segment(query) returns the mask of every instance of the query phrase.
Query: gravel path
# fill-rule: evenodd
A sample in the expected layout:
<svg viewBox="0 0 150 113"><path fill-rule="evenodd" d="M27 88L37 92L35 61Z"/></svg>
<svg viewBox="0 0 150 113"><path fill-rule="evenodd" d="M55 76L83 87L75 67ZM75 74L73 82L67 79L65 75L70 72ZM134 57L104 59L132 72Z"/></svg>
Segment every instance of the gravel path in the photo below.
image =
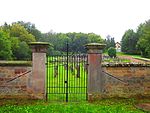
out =
<svg viewBox="0 0 150 113"><path fill-rule="evenodd" d="M131 56L118 56L119 58L124 59L128 59L132 62L137 63L148 63L145 61L136 59Z"/></svg>

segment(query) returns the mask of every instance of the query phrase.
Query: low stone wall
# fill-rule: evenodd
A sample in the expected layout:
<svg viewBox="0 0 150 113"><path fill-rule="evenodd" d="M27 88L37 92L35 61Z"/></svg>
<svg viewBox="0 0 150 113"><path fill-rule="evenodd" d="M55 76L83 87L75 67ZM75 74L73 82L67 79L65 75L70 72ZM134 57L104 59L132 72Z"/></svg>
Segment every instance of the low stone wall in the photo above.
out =
<svg viewBox="0 0 150 113"><path fill-rule="evenodd" d="M19 61L0 61L0 98L27 98L29 97L27 89L29 86L29 79L31 75L32 66L31 68L31 62Z"/></svg>
<svg viewBox="0 0 150 113"><path fill-rule="evenodd" d="M150 65L148 64L104 64L102 70L103 68L104 78L103 76L104 81L103 96L106 97L128 97L145 96L150 96Z"/></svg>
<svg viewBox="0 0 150 113"><path fill-rule="evenodd" d="M101 96L105 98L116 97L122 97L129 98L127 97L146 96L150 96L150 65L146 64L104 64L103 66L102 64L103 86L103 93ZM31 87L32 79L31 81L32 75L32 67L31 62L5 62L0 61L0 98L32 98L37 95L33 95L32 86ZM97 96L99 96L99 95L100 94L96 95Z"/></svg>

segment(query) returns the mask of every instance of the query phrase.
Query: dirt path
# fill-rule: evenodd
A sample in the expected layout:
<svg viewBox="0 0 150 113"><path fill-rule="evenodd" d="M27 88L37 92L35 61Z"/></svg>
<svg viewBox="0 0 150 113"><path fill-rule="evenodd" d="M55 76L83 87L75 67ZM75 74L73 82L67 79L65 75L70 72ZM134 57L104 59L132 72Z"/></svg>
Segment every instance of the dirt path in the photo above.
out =
<svg viewBox="0 0 150 113"><path fill-rule="evenodd" d="M139 60L134 58L131 56L118 56L119 58L124 59L128 59L132 62L137 63L146 63L146 61Z"/></svg>

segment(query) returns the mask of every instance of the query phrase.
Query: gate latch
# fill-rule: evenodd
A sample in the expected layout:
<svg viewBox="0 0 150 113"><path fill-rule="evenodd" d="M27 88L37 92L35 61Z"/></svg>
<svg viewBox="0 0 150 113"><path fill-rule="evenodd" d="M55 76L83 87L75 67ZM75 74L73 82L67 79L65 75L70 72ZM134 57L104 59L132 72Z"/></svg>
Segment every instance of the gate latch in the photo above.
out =
<svg viewBox="0 0 150 113"><path fill-rule="evenodd" d="M64 82L67 83L67 81Z"/></svg>

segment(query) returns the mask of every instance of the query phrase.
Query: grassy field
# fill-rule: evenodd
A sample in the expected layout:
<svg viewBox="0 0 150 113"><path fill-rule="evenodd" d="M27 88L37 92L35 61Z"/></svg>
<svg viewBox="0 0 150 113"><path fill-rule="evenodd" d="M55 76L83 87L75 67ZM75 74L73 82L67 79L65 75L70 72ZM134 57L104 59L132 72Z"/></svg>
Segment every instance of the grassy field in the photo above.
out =
<svg viewBox="0 0 150 113"><path fill-rule="evenodd" d="M4 100L0 100L0 113L143 113L145 112L141 110L136 108L135 105L135 104L145 102L150 102L150 100L148 99L127 99L105 99L101 100L91 103L86 102L74 103L54 103L42 101L32 100L6 100L2 99Z"/></svg>

